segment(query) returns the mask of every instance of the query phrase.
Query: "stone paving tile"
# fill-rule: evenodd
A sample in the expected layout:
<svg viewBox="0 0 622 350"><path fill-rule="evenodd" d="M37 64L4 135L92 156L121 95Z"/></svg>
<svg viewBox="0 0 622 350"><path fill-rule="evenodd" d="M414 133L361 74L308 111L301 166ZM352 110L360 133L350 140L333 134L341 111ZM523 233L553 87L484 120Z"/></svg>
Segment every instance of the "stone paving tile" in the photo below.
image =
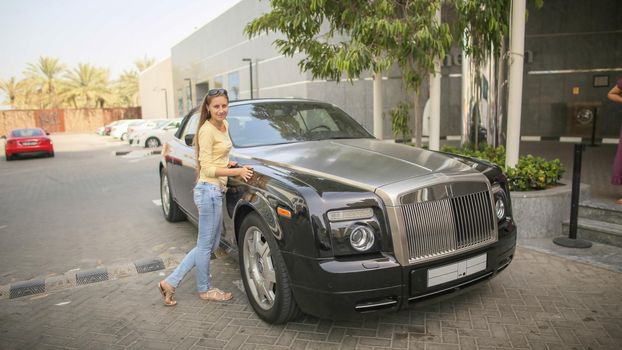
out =
<svg viewBox="0 0 622 350"><path fill-rule="evenodd" d="M208 303L197 299L193 278L189 278L177 291L178 306L170 308L162 306L161 297L154 286L166 271L146 273L141 275L62 290L39 296L0 300L0 349L305 349L460 349L622 349L622 274L584 264L555 257L519 247L515 260L507 270L481 287L454 298L422 306L414 306L396 313L372 314L345 321L322 320L307 316L284 325L269 325L260 320L247 302L245 294L235 286L239 277L236 263L228 258L214 260L213 266L216 284L234 293L234 300L224 303Z"/></svg>

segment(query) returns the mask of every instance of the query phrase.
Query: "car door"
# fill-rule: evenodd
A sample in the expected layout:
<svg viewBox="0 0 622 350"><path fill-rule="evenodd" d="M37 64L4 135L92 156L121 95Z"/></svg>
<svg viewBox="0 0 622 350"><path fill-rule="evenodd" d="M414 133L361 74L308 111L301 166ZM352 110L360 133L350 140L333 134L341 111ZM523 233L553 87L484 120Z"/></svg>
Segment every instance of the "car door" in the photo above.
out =
<svg viewBox="0 0 622 350"><path fill-rule="evenodd" d="M172 187L173 195L177 203L189 214L196 220L198 218L197 209L193 199L193 189L196 182L196 167L197 165L194 146L186 144L185 140L196 133L197 124L199 117L196 113L184 124L179 138L174 138L169 144L173 147L171 151L179 161L175 165L169 164L168 171L173 183Z"/></svg>

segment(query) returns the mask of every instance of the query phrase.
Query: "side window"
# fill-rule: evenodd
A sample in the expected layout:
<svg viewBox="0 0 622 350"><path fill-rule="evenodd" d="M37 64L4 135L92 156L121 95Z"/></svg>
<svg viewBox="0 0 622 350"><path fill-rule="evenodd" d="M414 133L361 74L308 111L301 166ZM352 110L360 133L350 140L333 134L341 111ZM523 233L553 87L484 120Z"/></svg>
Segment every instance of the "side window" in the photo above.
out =
<svg viewBox="0 0 622 350"><path fill-rule="evenodd" d="M195 134L197 130L197 124L199 119L199 115L195 114L196 115L191 116L187 123L185 125L183 130L181 134L181 139L184 140L186 136L187 135L191 134Z"/></svg>

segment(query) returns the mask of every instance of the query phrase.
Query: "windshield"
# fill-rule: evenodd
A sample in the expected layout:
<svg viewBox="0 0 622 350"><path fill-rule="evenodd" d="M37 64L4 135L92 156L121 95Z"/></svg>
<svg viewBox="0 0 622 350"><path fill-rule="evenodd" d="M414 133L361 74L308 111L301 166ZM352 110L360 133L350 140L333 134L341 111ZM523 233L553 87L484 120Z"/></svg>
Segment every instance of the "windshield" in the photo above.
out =
<svg viewBox="0 0 622 350"><path fill-rule="evenodd" d="M263 102L230 107L228 118L230 136L235 147L247 147L330 139L357 138L374 138L364 128L344 112L337 108L327 104L308 102L293 101L291 102Z"/></svg>
<svg viewBox="0 0 622 350"><path fill-rule="evenodd" d="M26 137L39 136L43 136L43 132L39 129L18 129L16 130L15 130L11 133L13 137Z"/></svg>

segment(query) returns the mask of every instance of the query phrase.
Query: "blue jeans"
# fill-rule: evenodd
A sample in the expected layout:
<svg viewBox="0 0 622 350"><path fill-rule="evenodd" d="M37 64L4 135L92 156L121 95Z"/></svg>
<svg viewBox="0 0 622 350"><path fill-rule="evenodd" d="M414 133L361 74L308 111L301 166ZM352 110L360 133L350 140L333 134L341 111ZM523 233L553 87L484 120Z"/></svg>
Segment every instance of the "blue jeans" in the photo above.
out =
<svg viewBox="0 0 622 350"><path fill-rule="evenodd" d="M178 267L165 279L167 283L177 288L187 273L194 267L196 267L196 275L197 289L199 293L207 292L210 288L210 277L209 270L211 254L218 246L220 241L222 225L222 215L223 193L219 186L204 182L198 182L194 188L193 194L195 203L198 209L199 218L197 244L184 258Z"/></svg>

